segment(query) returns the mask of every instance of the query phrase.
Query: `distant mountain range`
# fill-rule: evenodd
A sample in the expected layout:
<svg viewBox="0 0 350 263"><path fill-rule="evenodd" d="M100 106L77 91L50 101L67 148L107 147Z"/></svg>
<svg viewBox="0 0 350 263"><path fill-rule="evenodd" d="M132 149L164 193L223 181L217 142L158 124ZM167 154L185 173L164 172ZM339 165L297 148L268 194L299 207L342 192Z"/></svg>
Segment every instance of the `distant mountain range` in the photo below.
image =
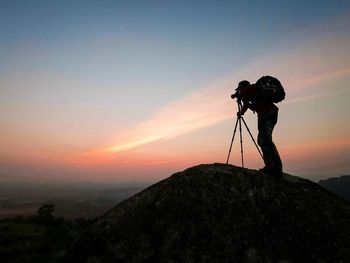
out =
<svg viewBox="0 0 350 263"><path fill-rule="evenodd" d="M350 202L350 175L342 175L344 176L330 178L323 180L319 180L318 184L337 195Z"/></svg>
<svg viewBox="0 0 350 263"><path fill-rule="evenodd" d="M0 182L0 219L21 215L26 216L35 214L38 208L45 204L55 204L55 216L59 216L71 219L82 217L87 218L92 218L100 215L120 202L145 188L146 186L134 184L127 185L88 183L62 184L42 183Z"/></svg>

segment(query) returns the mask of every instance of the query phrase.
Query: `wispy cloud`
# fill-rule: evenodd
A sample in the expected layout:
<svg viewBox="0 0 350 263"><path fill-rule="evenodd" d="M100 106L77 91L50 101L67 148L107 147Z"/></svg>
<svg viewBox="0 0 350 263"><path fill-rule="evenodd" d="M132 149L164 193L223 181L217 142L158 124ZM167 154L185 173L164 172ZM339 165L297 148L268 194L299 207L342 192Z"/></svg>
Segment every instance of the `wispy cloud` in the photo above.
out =
<svg viewBox="0 0 350 263"><path fill-rule="evenodd" d="M122 135L120 141L117 141L108 147L104 148L104 151L114 153L132 149L155 141L171 139L215 124L224 120L231 118L234 113L233 104L229 97L232 84L230 81L221 81L217 84L215 84L208 88L200 90L189 96L174 102L162 108L158 109L156 113L147 120L136 127L127 133ZM349 74L350 68L339 70L323 75L315 76L311 76L297 85L316 84L325 80ZM338 91L332 90L332 93L322 93L290 99L287 103L295 103L313 99L330 95Z"/></svg>
<svg viewBox="0 0 350 263"><path fill-rule="evenodd" d="M120 139L110 146L105 148L106 151L117 152L129 150L142 145L161 140L168 140L212 125L230 117L233 111L230 96L231 83L227 81L217 81L219 82L210 86L210 87L199 90L191 95L173 102L159 109L147 120L141 123L127 134L123 134Z"/></svg>
<svg viewBox="0 0 350 263"><path fill-rule="evenodd" d="M332 39L325 37L325 41L317 44L317 48L322 51L322 55L314 50L315 43L305 43L298 47L288 51L282 50L278 54L266 55L253 64L240 69L229 76L215 82L207 87L202 88L187 96L162 107L156 110L153 115L132 129L122 134L118 134L115 140L110 145L88 154L113 155L134 149L138 147L159 141L172 139L216 124L232 117L235 111L234 106L229 96L233 90L233 86L241 79L248 79L253 82L262 75L271 74L280 78L285 85L290 96L285 103L298 103L324 96L330 95L329 91L323 90L313 94L308 87L315 87L325 81L349 77L350 73L350 67L348 57L350 38L343 37L339 39ZM333 88L332 94L345 91ZM342 50L341 55L336 52Z"/></svg>
<svg viewBox="0 0 350 263"><path fill-rule="evenodd" d="M300 89L304 87L309 87L313 85L316 85L325 81L331 80L337 78L346 77L350 75L350 66L349 68L337 69L334 70L325 74L321 74L309 77L290 84L290 85L296 89ZM319 98L328 97L343 93L347 93L350 91L347 89L336 89L335 87L331 87L327 90L315 92L311 94L303 96L297 96L286 101L287 104L296 103L312 100Z"/></svg>

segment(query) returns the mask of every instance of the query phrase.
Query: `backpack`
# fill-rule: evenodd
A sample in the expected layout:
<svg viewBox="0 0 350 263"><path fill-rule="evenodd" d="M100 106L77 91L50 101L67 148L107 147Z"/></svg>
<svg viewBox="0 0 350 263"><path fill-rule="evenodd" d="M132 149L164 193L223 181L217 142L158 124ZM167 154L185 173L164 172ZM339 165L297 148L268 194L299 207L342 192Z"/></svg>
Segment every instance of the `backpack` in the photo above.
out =
<svg viewBox="0 0 350 263"><path fill-rule="evenodd" d="M278 103L284 100L286 95L283 87L278 79L271 76L263 76L257 81L255 85L258 98L263 101L275 103Z"/></svg>

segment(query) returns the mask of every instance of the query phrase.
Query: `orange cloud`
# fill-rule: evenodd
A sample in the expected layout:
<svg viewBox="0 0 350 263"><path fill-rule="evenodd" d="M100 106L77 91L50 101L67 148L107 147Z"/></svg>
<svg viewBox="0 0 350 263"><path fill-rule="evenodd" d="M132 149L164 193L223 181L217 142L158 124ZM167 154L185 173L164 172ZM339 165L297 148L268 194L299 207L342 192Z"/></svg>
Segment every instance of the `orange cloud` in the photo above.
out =
<svg viewBox="0 0 350 263"><path fill-rule="evenodd" d="M117 136L110 145L84 155L103 160L108 160L117 155L127 155L126 153L139 147L159 141L172 139L216 124L232 117L236 111L235 105L229 97L233 84L243 79L248 79L254 81L262 75L270 74L280 78L285 86L289 95L284 103L297 103L329 95L329 90L318 90L317 93L311 91L310 86L314 88L323 82L339 78L348 77L350 73L349 60L345 58L350 55L350 38L341 38L337 39L333 36L325 36L324 41L313 39L288 53L284 51L273 55L268 55L253 64L241 69L230 76L218 81L209 87L203 88L186 97L173 102L157 110L154 114L131 130ZM332 89L332 94L344 91ZM318 49L314 49L316 40ZM340 54L333 50L341 50ZM322 50L321 54L318 50Z"/></svg>
<svg viewBox="0 0 350 263"><path fill-rule="evenodd" d="M224 85L220 83L199 91L189 96L169 104L164 107L159 109L153 116L125 134L121 135L116 141L109 146L94 152L97 153L116 153L130 150L143 145L162 140L168 140L182 135L191 132L207 127L231 117L234 109L226 87L230 85L227 81Z"/></svg>
<svg viewBox="0 0 350 263"><path fill-rule="evenodd" d="M205 128L232 117L235 111L235 104L229 99L229 93L231 84L228 81L214 86L197 92L188 97L172 103L160 109L152 116L147 120L125 134L122 134L118 140L109 146L88 154L91 156L106 156L119 153L124 154L124 152L156 141L167 140L201 129ZM350 73L350 69L344 69L320 76L312 76L308 79L304 79L303 83L315 83ZM312 99L321 96L327 96L326 92L292 99L285 103L294 103Z"/></svg>

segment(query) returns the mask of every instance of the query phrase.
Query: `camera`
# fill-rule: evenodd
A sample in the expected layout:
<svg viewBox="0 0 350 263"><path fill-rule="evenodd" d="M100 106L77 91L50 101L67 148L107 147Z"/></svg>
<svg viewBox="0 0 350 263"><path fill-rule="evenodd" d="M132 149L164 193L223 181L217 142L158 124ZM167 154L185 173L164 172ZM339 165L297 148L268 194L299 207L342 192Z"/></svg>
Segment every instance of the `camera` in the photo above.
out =
<svg viewBox="0 0 350 263"><path fill-rule="evenodd" d="M231 99L237 99L238 103L242 98L240 97L242 96L241 92L241 88L237 88L236 87L235 92L234 94L231 94Z"/></svg>
<svg viewBox="0 0 350 263"><path fill-rule="evenodd" d="M242 99L242 93L241 95L242 91L240 91L244 88L249 87L251 86L250 82L246 80L242 80L244 81L240 81L237 88L235 90L236 92L235 93L231 95L232 100L233 99L237 98L238 102Z"/></svg>
<svg viewBox="0 0 350 263"><path fill-rule="evenodd" d="M238 91L237 91L233 94L231 94L231 99L239 98L238 97Z"/></svg>

